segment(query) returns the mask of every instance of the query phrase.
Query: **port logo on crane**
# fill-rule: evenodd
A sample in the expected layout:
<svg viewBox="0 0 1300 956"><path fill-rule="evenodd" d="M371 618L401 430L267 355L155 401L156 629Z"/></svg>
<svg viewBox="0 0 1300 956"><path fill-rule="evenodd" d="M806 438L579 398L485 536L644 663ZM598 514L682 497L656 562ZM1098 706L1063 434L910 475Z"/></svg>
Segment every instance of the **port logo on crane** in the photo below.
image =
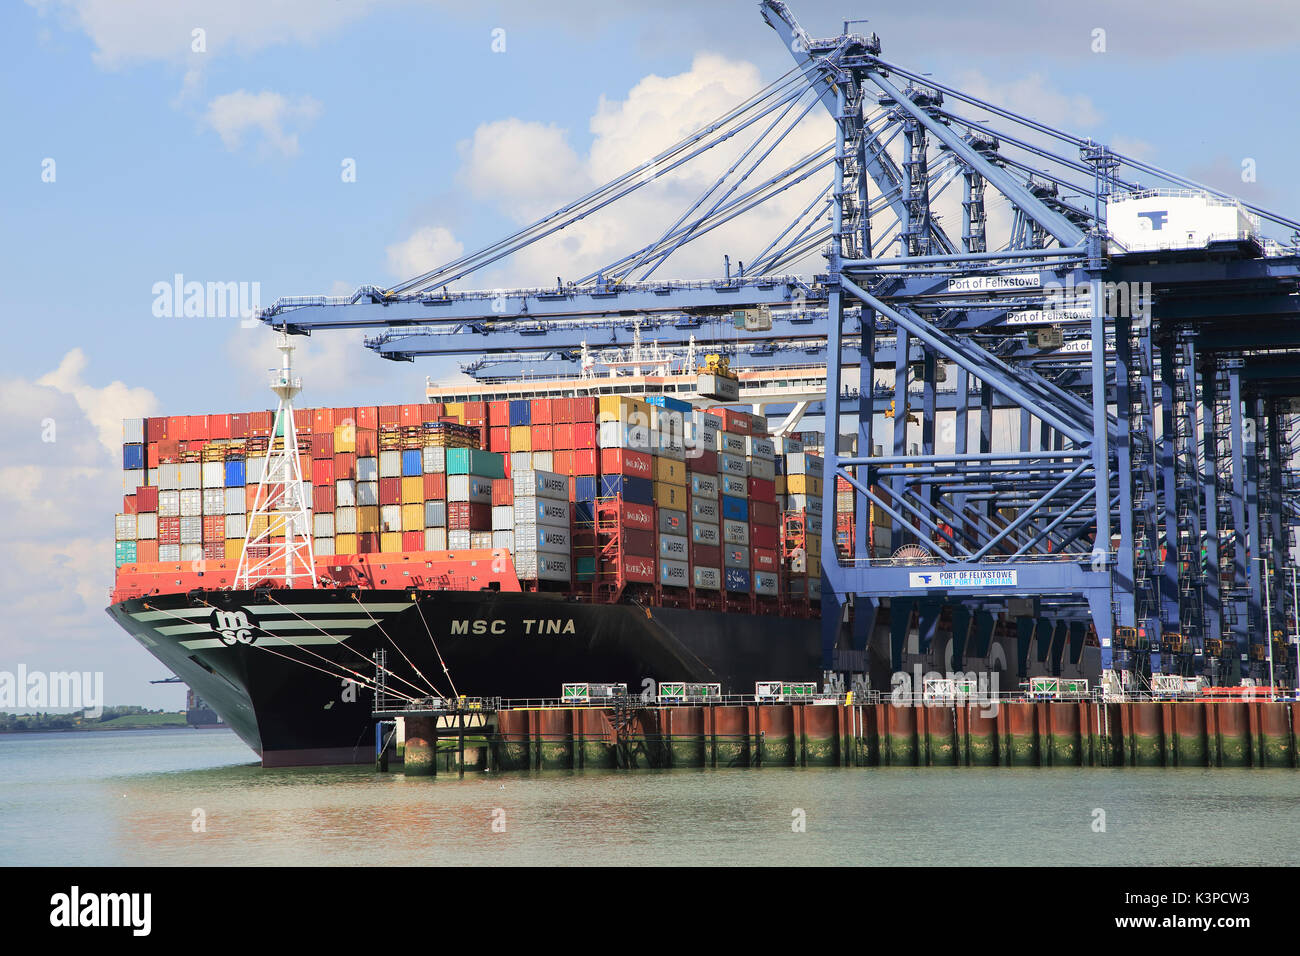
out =
<svg viewBox="0 0 1300 956"><path fill-rule="evenodd" d="M1137 212L1138 219L1146 220L1148 227L1151 231L1159 231L1167 221L1168 217L1167 211L1163 210Z"/></svg>
<svg viewBox="0 0 1300 956"><path fill-rule="evenodd" d="M245 609L230 611L217 609L214 613L211 622L212 629L227 647L239 644L251 645L256 641L258 626L256 619Z"/></svg>

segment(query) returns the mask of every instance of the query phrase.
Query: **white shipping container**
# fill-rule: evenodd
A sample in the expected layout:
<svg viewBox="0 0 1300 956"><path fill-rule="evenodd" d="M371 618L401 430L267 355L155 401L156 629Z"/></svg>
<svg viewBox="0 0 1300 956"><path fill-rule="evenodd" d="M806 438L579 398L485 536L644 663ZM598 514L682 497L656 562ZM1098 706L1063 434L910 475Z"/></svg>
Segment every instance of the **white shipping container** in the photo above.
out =
<svg viewBox="0 0 1300 956"><path fill-rule="evenodd" d="M661 559L658 563L659 573L659 583L664 586L681 587L689 587L691 579L689 564L683 561Z"/></svg>
<svg viewBox="0 0 1300 956"><path fill-rule="evenodd" d="M521 451L523 452L514 452L510 454L511 470L512 474L519 471L532 470L532 452Z"/></svg>
<svg viewBox="0 0 1300 956"><path fill-rule="evenodd" d="M491 479L470 475L447 475L447 501L455 502L490 503L492 498Z"/></svg>
<svg viewBox="0 0 1300 956"><path fill-rule="evenodd" d="M756 458L749 462L749 466L750 476L754 478L769 481L775 480L775 461L766 459Z"/></svg>
<svg viewBox="0 0 1300 956"><path fill-rule="evenodd" d="M180 487L183 489L193 489L202 487L202 463L198 462L180 463Z"/></svg>
<svg viewBox="0 0 1300 956"><path fill-rule="evenodd" d="M245 514L247 510L246 493L245 487L236 487L224 489L224 512L227 516Z"/></svg>
<svg viewBox="0 0 1300 956"><path fill-rule="evenodd" d="M180 488L180 465L175 463L164 463L159 466L158 473L158 487L162 490L176 490Z"/></svg>
<svg viewBox="0 0 1300 956"><path fill-rule="evenodd" d="M335 507L355 507L357 503L357 481L350 479L343 479L335 481Z"/></svg>
<svg viewBox="0 0 1300 956"><path fill-rule="evenodd" d="M445 457L446 451L445 447L435 446L424 446L422 457L424 473L445 473Z"/></svg>
<svg viewBox="0 0 1300 956"><path fill-rule="evenodd" d="M366 507L379 506L379 481L358 481L356 485L356 507Z"/></svg>
<svg viewBox="0 0 1300 956"><path fill-rule="evenodd" d="M202 462L202 487L207 488L222 488L225 484L225 461Z"/></svg>
<svg viewBox="0 0 1300 956"><path fill-rule="evenodd" d="M492 549L505 549L513 552L515 549L515 535L513 531L507 531L500 530L492 532Z"/></svg>
<svg viewBox="0 0 1300 956"><path fill-rule="evenodd" d="M402 506L398 504L380 506L380 518L381 532L402 532Z"/></svg>
<svg viewBox="0 0 1300 956"><path fill-rule="evenodd" d="M356 481L360 482L377 482L379 475L379 471L378 458L373 456L359 457L357 460Z"/></svg>
<svg viewBox="0 0 1300 956"><path fill-rule="evenodd" d="M726 496L745 499L748 494L748 484L745 478L732 475L721 475L718 479L721 485L721 493Z"/></svg>
<svg viewBox="0 0 1300 956"><path fill-rule="evenodd" d="M222 488L204 488L202 492L202 513L206 515L224 515L226 506L226 490Z"/></svg>
<svg viewBox="0 0 1300 956"><path fill-rule="evenodd" d="M318 558L323 555L333 555L336 547L334 537L317 537L313 539L313 555Z"/></svg>
<svg viewBox="0 0 1300 956"><path fill-rule="evenodd" d="M722 535L725 543L734 544L749 545L749 522L729 520L723 520L722 525Z"/></svg>
<svg viewBox="0 0 1300 956"><path fill-rule="evenodd" d="M166 517L180 516L180 491L168 490L158 492L158 515ZM241 497L241 512L242 510L243 502Z"/></svg>
<svg viewBox="0 0 1300 956"><path fill-rule="evenodd" d="M693 496L697 496L716 499L719 493L719 476L694 473L690 473L689 491Z"/></svg>
<svg viewBox="0 0 1300 956"><path fill-rule="evenodd" d="M660 559L683 561L689 560L689 540L686 536L659 534L659 555Z"/></svg>
<svg viewBox="0 0 1300 956"><path fill-rule="evenodd" d="M447 538L448 550L468 550L470 547L470 532L466 530L462 531L447 531Z"/></svg>
<svg viewBox="0 0 1300 956"><path fill-rule="evenodd" d="M445 528L439 527L430 527L425 530L425 550L432 551L443 551L447 550L447 532Z"/></svg>
<svg viewBox="0 0 1300 956"><path fill-rule="evenodd" d="M183 562L203 562L204 558L202 544L196 543L180 544L180 560Z"/></svg>
<svg viewBox="0 0 1300 956"><path fill-rule="evenodd" d="M256 456L246 458L246 474L245 476L246 484L255 485L261 481L265 470L266 460L265 456Z"/></svg>
<svg viewBox="0 0 1300 956"><path fill-rule="evenodd" d="M132 541L137 539L137 514L118 513L115 518L115 539L119 541Z"/></svg>
<svg viewBox="0 0 1300 956"><path fill-rule="evenodd" d="M493 506L491 518L492 526L492 530L497 531L514 529L514 510L513 506L505 505L507 506Z"/></svg>
<svg viewBox="0 0 1300 956"><path fill-rule="evenodd" d="M657 446L652 441L652 434L647 423L630 425L617 421L603 421L598 424L598 446L602 448L622 448L643 451L652 451Z"/></svg>
<svg viewBox="0 0 1300 956"><path fill-rule="evenodd" d="M178 544L159 544L159 562L180 562L180 550L181 546Z"/></svg>
<svg viewBox="0 0 1300 956"><path fill-rule="evenodd" d="M247 516L244 514L226 515L225 526L225 535L227 539L242 539L246 537L247 533Z"/></svg>
<svg viewBox="0 0 1300 956"><path fill-rule="evenodd" d="M718 545L721 541L720 531L717 524L704 522L693 522L691 528L691 538L694 543L709 545Z"/></svg>
<svg viewBox="0 0 1300 956"><path fill-rule="evenodd" d="M425 529L446 528L446 502L442 500L427 500L425 504Z"/></svg>
<svg viewBox="0 0 1300 956"><path fill-rule="evenodd" d="M196 516L203 514L203 494L201 489L193 488L186 488L179 493L180 511L181 516Z"/></svg>
<svg viewBox="0 0 1300 956"><path fill-rule="evenodd" d="M569 482L567 477L551 472L539 470L527 470L513 473L513 490L516 498L529 497L568 501Z"/></svg>
<svg viewBox="0 0 1300 956"><path fill-rule="evenodd" d="M143 469L132 469L123 471L123 490L125 495L132 495L136 493L138 487L145 484L145 473Z"/></svg>
<svg viewBox="0 0 1300 956"><path fill-rule="evenodd" d="M532 452L532 465L534 469L545 471L554 471L554 453L550 451Z"/></svg>
<svg viewBox="0 0 1300 956"><path fill-rule="evenodd" d="M342 534L357 534L357 509L353 507L344 507L335 509L334 515L336 536Z"/></svg>
<svg viewBox="0 0 1300 956"><path fill-rule="evenodd" d="M137 515L137 527L136 536L138 540L149 540L156 539L157 535L157 513L151 512L141 513Z"/></svg>
<svg viewBox="0 0 1300 956"><path fill-rule="evenodd" d="M314 515L313 520L313 532L315 537L334 538L334 515L331 513L322 513Z"/></svg>
<svg viewBox="0 0 1300 956"><path fill-rule="evenodd" d="M180 520L180 541L181 545L194 544L202 544L202 516L192 517L183 516Z"/></svg>
<svg viewBox="0 0 1300 956"><path fill-rule="evenodd" d="M745 454L751 459L761 459L771 461L775 459L775 447L771 439L755 437L746 437L745 442L746 447Z"/></svg>
<svg viewBox="0 0 1300 956"><path fill-rule="evenodd" d="M695 587L699 590L707 590L716 591L721 590L722 578L720 569L702 566L695 566L693 577Z"/></svg>
<svg viewBox="0 0 1300 956"><path fill-rule="evenodd" d="M151 468L146 470L147 484L154 487L158 486L158 468Z"/></svg>
<svg viewBox="0 0 1300 956"><path fill-rule="evenodd" d="M145 425L144 419L140 418L123 420L123 444L140 444L144 443Z"/></svg>
<svg viewBox="0 0 1300 956"><path fill-rule="evenodd" d="M402 452L398 450L380 451L379 458L379 478L396 477L402 477Z"/></svg>
<svg viewBox="0 0 1300 956"><path fill-rule="evenodd" d="M709 498L691 497L691 517L693 521L699 521L716 524L719 518L719 504L716 498Z"/></svg>

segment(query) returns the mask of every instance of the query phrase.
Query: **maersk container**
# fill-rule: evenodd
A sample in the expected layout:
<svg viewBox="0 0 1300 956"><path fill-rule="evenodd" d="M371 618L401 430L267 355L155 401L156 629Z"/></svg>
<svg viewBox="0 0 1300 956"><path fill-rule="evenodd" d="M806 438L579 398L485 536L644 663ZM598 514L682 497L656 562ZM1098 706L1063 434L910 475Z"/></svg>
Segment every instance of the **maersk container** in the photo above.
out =
<svg viewBox="0 0 1300 956"><path fill-rule="evenodd" d="M123 466L124 470L137 470L145 468L145 453L143 444L125 444L123 447Z"/></svg>
<svg viewBox="0 0 1300 956"><path fill-rule="evenodd" d="M226 503L226 488L205 488L202 492L202 514L207 515L224 515Z"/></svg>
<svg viewBox="0 0 1300 956"><path fill-rule="evenodd" d="M145 442L145 421L143 418L123 419L123 443L140 444Z"/></svg>
<svg viewBox="0 0 1300 956"><path fill-rule="evenodd" d="M424 523L427 528L445 528L447 523L447 506L445 500L427 500L425 504L425 518Z"/></svg>
<svg viewBox="0 0 1300 956"><path fill-rule="evenodd" d="M158 487L162 490L180 490L180 465L176 463L165 463L159 465L158 474Z"/></svg>
<svg viewBox="0 0 1300 956"><path fill-rule="evenodd" d="M720 475L719 480L722 495L740 498L746 497L748 493L748 479L732 475Z"/></svg>
<svg viewBox="0 0 1300 956"><path fill-rule="evenodd" d="M748 545L749 541L749 527L748 522L732 520L723 520L722 525L722 535L724 543Z"/></svg>
<svg viewBox="0 0 1300 956"><path fill-rule="evenodd" d="M442 473L446 471L446 448L441 446L425 446L422 450L422 464L423 472L427 474L434 473Z"/></svg>
<svg viewBox="0 0 1300 956"><path fill-rule="evenodd" d="M247 534L247 516L244 514L226 515L225 530L226 539L244 539Z"/></svg>
<svg viewBox="0 0 1300 956"><path fill-rule="evenodd" d="M658 435L653 451L661 458L665 458L673 461L684 462L686 458L686 446L681 436Z"/></svg>
<svg viewBox="0 0 1300 956"><path fill-rule="evenodd" d="M767 596L776 596L779 592L779 577L773 573L755 571L752 575L753 591L757 594Z"/></svg>
<svg viewBox="0 0 1300 956"><path fill-rule="evenodd" d="M443 551L447 550L447 532L445 528L441 527L431 527L426 529L424 533L425 543L425 549L429 551Z"/></svg>
<svg viewBox="0 0 1300 956"><path fill-rule="evenodd" d="M515 497L532 497L567 501L569 494L569 477L541 470L529 470L514 473L513 478L513 488Z"/></svg>
<svg viewBox="0 0 1300 956"><path fill-rule="evenodd" d="M785 474L790 475L803 474L822 478L824 471L824 460L817 456L805 453L786 455Z"/></svg>
<svg viewBox="0 0 1300 956"><path fill-rule="evenodd" d="M748 547L742 545L727 543L722 547L724 567L748 569L750 565L750 551Z"/></svg>
<svg viewBox="0 0 1300 956"><path fill-rule="evenodd" d="M379 451L379 478L402 477L402 452L398 450Z"/></svg>
<svg viewBox="0 0 1300 956"><path fill-rule="evenodd" d="M723 518L727 520L748 522L749 518L748 502L745 498L728 496L724 495L721 499L721 507Z"/></svg>
<svg viewBox="0 0 1300 956"><path fill-rule="evenodd" d="M692 521L715 523L719 520L720 511L717 499L713 498L692 497L690 504L690 513Z"/></svg>
<svg viewBox="0 0 1300 956"><path fill-rule="evenodd" d="M379 481L358 481L356 487L356 506L361 507L372 507L379 505Z"/></svg>
<svg viewBox="0 0 1300 956"><path fill-rule="evenodd" d="M746 437L745 442L745 455L751 459L759 459L771 461L775 459L775 446L771 439L755 437Z"/></svg>
<svg viewBox="0 0 1300 956"><path fill-rule="evenodd" d="M517 576L523 580L545 580L561 582L571 581L573 563L570 555L521 550L515 554L515 564Z"/></svg>
<svg viewBox="0 0 1300 956"><path fill-rule="evenodd" d="M693 543L705 545L716 546L720 544L721 538L719 526L713 523L696 521L691 523L691 538Z"/></svg>
<svg viewBox="0 0 1300 956"><path fill-rule="evenodd" d="M336 507L334 514L336 535L347 534L356 534L358 525L358 511L356 507Z"/></svg>
<svg viewBox="0 0 1300 956"><path fill-rule="evenodd" d="M726 454L743 458L746 454L747 438L743 435L721 432L718 437L719 451Z"/></svg>
<svg viewBox="0 0 1300 956"><path fill-rule="evenodd" d="M658 511L658 529L662 534L679 535L685 535L687 527L687 515L685 511L660 507Z"/></svg>
<svg viewBox="0 0 1300 956"><path fill-rule="evenodd" d="M659 556L661 560L689 561L689 539L683 535L665 534L660 533L659 538Z"/></svg>
<svg viewBox="0 0 1300 956"><path fill-rule="evenodd" d="M689 483L690 495L716 499L719 493L719 476L714 475L691 473Z"/></svg>
<svg viewBox="0 0 1300 956"><path fill-rule="evenodd" d="M513 552L515 549L515 533L511 530L497 530L492 532L492 549L504 549Z"/></svg>
<svg viewBox="0 0 1300 956"><path fill-rule="evenodd" d="M693 570L693 580L697 590L719 591L721 587L722 577L719 569L705 566L696 566Z"/></svg>
<svg viewBox="0 0 1300 956"><path fill-rule="evenodd" d="M750 472L749 466L750 462L744 458L732 454L720 453L718 458L720 474L738 476L744 478L749 476Z"/></svg>
<svg viewBox="0 0 1300 956"><path fill-rule="evenodd" d="M246 483L245 460L229 460L224 463L224 485L228 488L244 487Z"/></svg>
<svg viewBox="0 0 1300 956"><path fill-rule="evenodd" d="M315 514L313 517L313 536L333 538L335 533L334 514Z"/></svg>
<svg viewBox="0 0 1300 956"><path fill-rule="evenodd" d="M516 548L521 551L528 550L567 554L571 553L571 540L568 528L534 524L517 526L515 530Z"/></svg>
<svg viewBox="0 0 1300 956"><path fill-rule="evenodd" d="M546 499L525 499L517 499L514 507L517 525L525 525L529 523L543 524L554 527L568 527L570 520L570 503L566 501L557 501Z"/></svg>
<svg viewBox="0 0 1300 956"><path fill-rule="evenodd" d="M146 483L145 471L141 469L128 470L123 472L123 494L128 495L135 494L138 487Z"/></svg>
<svg viewBox="0 0 1300 956"><path fill-rule="evenodd" d="M137 528L135 537L140 540L153 540L157 538L157 513L153 512L146 512L137 514Z"/></svg>
<svg viewBox="0 0 1300 956"><path fill-rule="evenodd" d="M601 448L619 448L646 452L655 450L657 443L652 440L652 434L647 424L627 424L617 421L603 421L598 424L597 444Z"/></svg>
<svg viewBox="0 0 1300 956"><path fill-rule="evenodd" d="M137 550L135 540L129 541L117 541L115 544L115 563L116 567L122 567L123 565L135 563L137 558Z"/></svg>
<svg viewBox="0 0 1300 956"><path fill-rule="evenodd" d="M766 481L770 481L774 480L776 474L774 461L756 458L749 462L749 473L751 477Z"/></svg>
<svg viewBox="0 0 1300 956"><path fill-rule="evenodd" d="M202 516L181 516L180 521L180 541L181 545L194 544L202 544Z"/></svg>
<svg viewBox="0 0 1300 956"><path fill-rule="evenodd" d="M357 476L356 480L359 482L377 482L379 477L379 460L376 456L357 457ZM249 481L253 480L251 473Z"/></svg>
<svg viewBox="0 0 1300 956"><path fill-rule="evenodd" d="M793 454L799 454L805 452L804 444L801 440L790 437L782 436L771 439L775 451L779 457L783 457Z"/></svg>
<svg viewBox="0 0 1300 956"><path fill-rule="evenodd" d="M179 494L179 514L187 517L201 515L203 511L203 494L201 489L188 488L182 490Z"/></svg>
<svg viewBox="0 0 1300 956"><path fill-rule="evenodd" d="M423 454L421 449L410 449L402 451L402 459L401 472L403 477L418 477L424 473L423 464Z"/></svg>
<svg viewBox="0 0 1300 956"><path fill-rule="evenodd" d="M661 559L658 563L660 585L685 588L690 586L691 582L690 566L687 561Z"/></svg>
<svg viewBox="0 0 1300 956"><path fill-rule="evenodd" d="M464 474L458 475L448 475L447 482L447 500L451 502L465 502L490 504L492 495L492 479Z"/></svg>
<svg viewBox="0 0 1300 956"><path fill-rule="evenodd" d="M158 499L158 515L165 517L175 517L180 515L180 491L168 490L159 492ZM240 511L245 510L242 492L240 498Z"/></svg>
<svg viewBox="0 0 1300 956"><path fill-rule="evenodd" d="M823 512L821 496L812 496L804 494L790 494L788 498L788 511L806 511L810 515L821 516Z"/></svg>
<svg viewBox="0 0 1300 956"><path fill-rule="evenodd" d="M727 591L750 593L750 575L748 570L728 566L725 570L725 585Z"/></svg>
<svg viewBox="0 0 1300 956"><path fill-rule="evenodd" d="M179 562L181 559L181 546L178 544L159 544L159 562Z"/></svg>

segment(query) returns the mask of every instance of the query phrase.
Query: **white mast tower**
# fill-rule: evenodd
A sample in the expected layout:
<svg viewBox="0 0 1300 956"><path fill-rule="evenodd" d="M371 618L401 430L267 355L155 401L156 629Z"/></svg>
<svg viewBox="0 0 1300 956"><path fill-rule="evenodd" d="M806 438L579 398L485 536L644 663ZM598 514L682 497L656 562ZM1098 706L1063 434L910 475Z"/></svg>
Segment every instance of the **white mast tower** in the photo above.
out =
<svg viewBox="0 0 1300 956"><path fill-rule="evenodd" d="M295 347L282 330L277 348L282 352L281 368L272 372L270 387L278 398L278 406L253 509L248 517L248 525L235 581L236 589L245 589L269 578L292 588L297 581L318 587L314 562L310 506L306 499L300 463L292 400L302 389L301 379L293 376L291 355ZM263 556L253 557L253 548L266 549ZM283 536L282 542L271 539Z"/></svg>

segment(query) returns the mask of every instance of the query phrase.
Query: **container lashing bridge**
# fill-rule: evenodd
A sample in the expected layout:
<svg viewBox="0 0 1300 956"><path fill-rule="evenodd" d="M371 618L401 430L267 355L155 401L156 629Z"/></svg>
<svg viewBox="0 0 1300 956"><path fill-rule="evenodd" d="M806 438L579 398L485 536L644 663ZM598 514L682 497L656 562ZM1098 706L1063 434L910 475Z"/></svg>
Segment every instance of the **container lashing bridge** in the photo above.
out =
<svg viewBox="0 0 1300 956"><path fill-rule="evenodd" d="M826 458L823 551L824 668L890 673L916 657L958 668L989 658L992 635L1009 635L1022 674L1034 662L1051 674L1091 653L1108 688L1139 687L1153 675L1204 675L1213 683L1296 682L1293 536L1300 514L1294 445L1300 423L1300 223L963 92L883 58L880 38L851 31L820 40L807 34L780 0L762 0L759 12L794 58L790 71L725 114L642 164L507 237L391 288L364 286L348 297L284 297L262 312L263 322L294 333L353 328L372 330L367 346L383 357L472 356L471 373L497 377L526 369L572 375L584 349L626 347L646 335L661 346L727 355L734 369L824 363ZM726 170L663 229L605 266L554 286L466 291L460 286L516 253L596 214L618 215L618 202L693 163L727 154ZM665 278L670 263L684 263L702 237L777 207L782 197L799 211L774 231L744 233L754 250L710 280ZM850 485L854 531L848 552L836 547L837 480ZM735 312L766 307L771 325L738 332ZM816 122L834 133L813 149L800 147ZM1011 441L996 441L995 415L1010 423ZM959 209L959 236L937 210Z"/></svg>

